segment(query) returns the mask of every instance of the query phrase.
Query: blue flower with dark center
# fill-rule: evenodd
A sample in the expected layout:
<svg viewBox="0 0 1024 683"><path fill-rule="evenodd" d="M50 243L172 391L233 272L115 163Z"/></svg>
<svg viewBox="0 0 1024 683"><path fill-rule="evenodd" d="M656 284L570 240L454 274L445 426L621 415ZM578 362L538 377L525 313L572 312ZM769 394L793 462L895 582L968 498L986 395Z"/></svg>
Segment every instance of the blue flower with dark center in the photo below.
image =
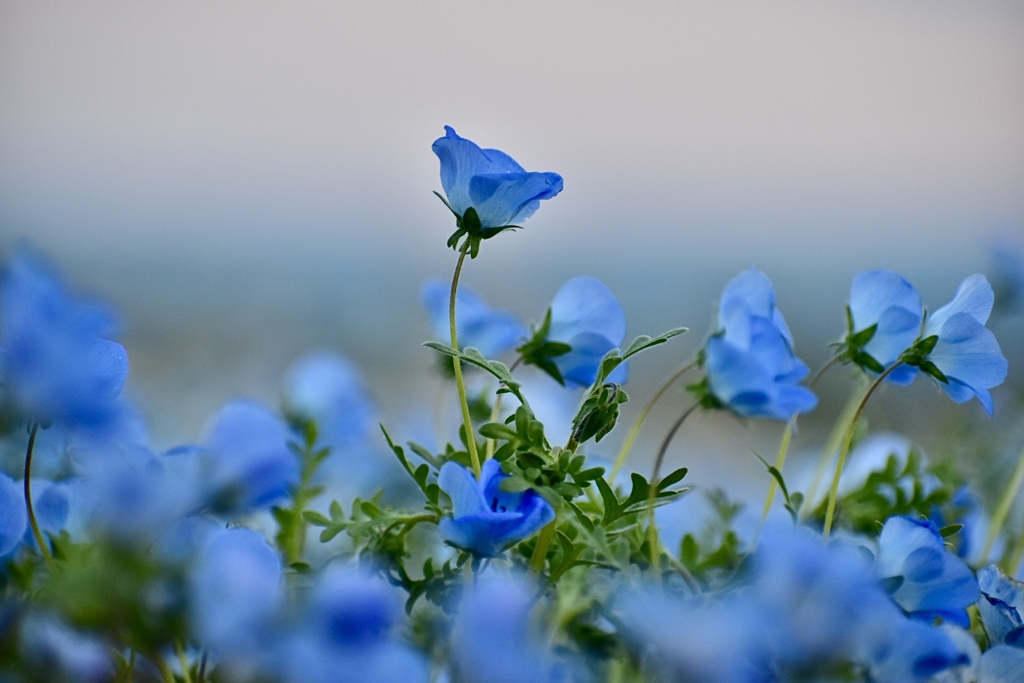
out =
<svg viewBox="0 0 1024 683"><path fill-rule="evenodd" d="M451 462L445 464L439 473L438 482L441 489L452 499L453 516L442 519L438 527L445 540L457 547L485 557L496 557L508 546L532 535L555 518L555 512L551 505L533 490L506 492L501 490L501 483L509 477L501 471L500 463L492 459L484 463L479 482L466 468Z"/></svg>
<svg viewBox="0 0 1024 683"><path fill-rule="evenodd" d="M718 317L719 330L708 341L705 348L705 362L709 392L719 404L742 416L787 420L795 414L809 411L817 405L817 399L811 391L796 384L808 374L808 368L793 352L792 336L783 316L775 307L775 293L771 282L762 272L752 269L739 275L728 283L721 298Z"/></svg>
<svg viewBox="0 0 1024 683"><path fill-rule="evenodd" d="M495 149L483 149L471 141L460 137L450 126L445 126L445 136L434 141L432 148L440 161L441 182L450 207L461 220L470 208L474 209L482 229L486 230L517 225L536 211L540 201L554 197L564 188L561 175L549 172L527 172L507 154Z"/></svg>
<svg viewBox="0 0 1024 683"><path fill-rule="evenodd" d="M992 287L982 274L974 274L965 279L958 288L952 301L928 316L924 326L923 339L937 335L937 342L926 358L945 376L947 381L939 383L954 402L963 403L976 396L991 417L993 410L992 396L988 390L1002 383L1007 376L1008 364L993 333L985 327L993 307L994 295Z"/></svg>

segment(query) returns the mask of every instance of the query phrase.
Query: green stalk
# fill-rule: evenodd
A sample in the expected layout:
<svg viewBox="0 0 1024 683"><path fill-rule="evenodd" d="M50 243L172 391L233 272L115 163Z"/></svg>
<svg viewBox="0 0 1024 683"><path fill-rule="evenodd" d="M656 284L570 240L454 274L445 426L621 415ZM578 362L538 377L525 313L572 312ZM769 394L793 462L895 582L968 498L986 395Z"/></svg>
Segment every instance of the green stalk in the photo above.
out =
<svg viewBox="0 0 1024 683"><path fill-rule="evenodd" d="M775 464L776 470L781 473L787 456L797 418L795 414L787 423L786 427L781 440ZM763 526L768 517L778 484L774 476L770 478L769 488L764 507L760 524Z"/></svg>
<svg viewBox="0 0 1024 683"><path fill-rule="evenodd" d="M696 403L691 406L678 418L664 438L659 448L655 461L650 482L648 502L649 512L649 523L648 532L652 570L658 571L660 555L660 542L655 517L656 490L661 467L668 448L675 435L687 418L698 408L700 404Z"/></svg>
<svg viewBox="0 0 1024 683"><path fill-rule="evenodd" d="M33 536L48 566L53 567L53 558L39 527L34 511L31 489L31 467L35 441L39 427L38 423L32 423L25 459L25 466L23 487L28 517Z"/></svg>
<svg viewBox="0 0 1024 683"><path fill-rule="evenodd" d="M1014 501L1024 482L1024 451L1022 451L1018 459L1017 465L1006 488L1001 496L993 514L989 530L981 554L982 561L987 562L993 546L1008 516ZM1009 569L1014 569L1020 558L1020 554L1015 552L1016 558L1010 558L1014 565ZM1024 543L1018 542L1023 548Z"/></svg>
<svg viewBox="0 0 1024 683"><path fill-rule="evenodd" d="M453 356L453 366L463 418L467 446L474 474L479 479L481 472L481 465L476 442L461 366L461 359L457 356ZM461 270L471 242L467 239L464 243L459 255L452 282L449 305L449 314L451 345L455 352L459 351L456 326L456 294Z"/></svg>

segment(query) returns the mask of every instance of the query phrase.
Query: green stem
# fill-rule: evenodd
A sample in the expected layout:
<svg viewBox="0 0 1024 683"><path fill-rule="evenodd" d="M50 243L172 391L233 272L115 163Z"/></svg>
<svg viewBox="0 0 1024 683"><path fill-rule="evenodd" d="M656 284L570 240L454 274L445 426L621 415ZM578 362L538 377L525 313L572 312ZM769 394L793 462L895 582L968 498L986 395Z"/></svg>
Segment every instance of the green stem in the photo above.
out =
<svg viewBox="0 0 1024 683"><path fill-rule="evenodd" d="M542 572L546 558L547 553L550 548L555 536L556 519L542 529L530 561L530 568L532 572L538 575Z"/></svg>
<svg viewBox="0 0 1024 683"><path fill-rule="evenodd" d="M993 513L991 522L981 554L982 562L987 562L993 546L1008 516L1016 497L1024 483L1024 451L1022 451L1018 459L1016 468ZM1019 561L1019 554L1016 559L1015 566Z"/></svg>
<svg viewBox="0 0 1024 683"><path fill-rule="evenodd" d="M479 479L481 472L481 465L476 442L461 366L461 359L457 356L453 356L453 366L464 423L466 442L474 474ZM452 282L449 305L449 314L451 345L455 352L459 351L456 326L456 294L461 270L471 242L467 239L464 243L459 255Z"/></svg>
<svg viewBox="0 0 1024 683"><path fill-rule="evenodd" d="M53 567L53 558L39 527L34 510L31 489L31 467L34 447L39 426L38 423L32 423L25 459L25 466L23 487L28 517L33 536L48 566Z"/></svg>
<svg viewBox="0 0 1024 683"><path fill-rule="evenodd" d="M694 361L685 365L668 379L649 400L635 419L625 439L607 479L608 484L612 485L617 475L630 453L634 442L641 428L653 407L662 397L673 383L690 370L697 366L698 362Z"/></svg>
<svg viewBox="0 0 1024 683"><path fill-rule="evenodd" d="M152 658L160 673L164 683L177 683L174 675L168 664L162 655L157 654Z"/></svg>
<svg viewBox="0 0 1024 683"><path fill-rule="evenodd" d="M1007 562L1006 570L1008 575L1015 576L1024 554L1024 529L1018 535L1015 546Z"/></svg>
<svg viewBox="0 0 1024 683"><path fill-rule="evenodd" d="M840 450L829 494L823 530L823 539L827 540L830 535L837 499L839 483L846 458L851 447L857 424L868 400L874 392L891 373L902 364L902 361L897 361L879 375L869 387L858 405L856 410L845 431Z"/></svg>
<svg viewBox="0 0 1024 683"><path fill-rule="evenodd" d="M775 464L776 470L781 473L787 456L797 418L795 414L787 423L784 433L781 440ZM773 475L770 479L769 488L764 507L760 524L763 526L768 517L778 484L776 479Z"/></svg>
<svg viewBox="0 0 1024 683"><path fill-rule="evenodd" d="M832 463L833 456L838 450L844 431L843 426L851 420L858 403L857 393L852 391L841 413L837 418L822 450L821 456L813 474L812 479L805 494L805 504L801 510L801 520L813 509L816 503L818 492L825 478L829 467Z"/></svg>
<svg viewBox="0 0 1024 683"><path fill-rule="evenodd" d="M652 571L659 572L660 544L655 517L655 507L657 487L660 470L669 446L675 435L689 416L700 406L698 402L691 406L677 419L664 438L660 446L655 460L649 485L648 505L649 511L649 521L648 534L650 550L650 555Z"/></svg>
<svg viewBox="0 0 1024 683"><path fill-rule="evenodd" d="M185 649L180 641L175 643L175 648L183 674L183 683L192 683L191 674L186 655Z"/></svg>
<svg viewBox="0 0 1024 683"><path fill-rule="evenodd" d="M499 421L503 394L499 393L496 395L489 419L489 422L495 423ZM485 446L485 453L483 458L485 462L492 457L496 448L496 441L493 439L487 439ZM509 371L513 372L521 363L523 359L520 355L509 367Z"/></svg>

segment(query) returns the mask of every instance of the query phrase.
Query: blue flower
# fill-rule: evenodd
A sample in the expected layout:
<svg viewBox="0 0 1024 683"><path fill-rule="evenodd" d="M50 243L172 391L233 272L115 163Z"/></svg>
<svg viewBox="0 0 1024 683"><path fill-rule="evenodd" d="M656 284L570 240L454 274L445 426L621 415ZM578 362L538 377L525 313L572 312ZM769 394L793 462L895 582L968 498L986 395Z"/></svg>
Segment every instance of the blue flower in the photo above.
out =
<svg viewBox="0 0 1024 683"><path fill-rule="evenodd" d="M991 642L995 644L1003 643L1024 649L1024 583L1008 577L994 564L978 570L977 577L982 597L978 601L979 612L986 632Z"/></svg>
<svg viewBox="0 0 1024 683"><path fill-rule="evenodd" d="M515 225L526 219L538 209L540 200L552 198L563 189L563 179L556 173L527 172L506 153L493 149L483 149L469 140L459 137L451 127L445 126L446 135L433 142L432 148L440 161L441 183L451 208L461 220L468 209L474 208L483 230Z"/></svg>
<svg viewBox="0 0 1024 683"><path fill-rule="evenodd" d="M567 384L583 387L589 387L595 380L601 360L608 351L619 347L624 339L626 326L625 315L621 305L606 285L596 278L585 276L569 279L559 290L552 301L550 323L547 336L548 340L567 344L572 347L570 352L551 358ZM626 382L628 374L627 364L623 362L606 380L620 385Z"/></svg>
<svg viewBox="0 0 1024 683"><path fill-rule="evenodd" d="M15 482L0 472L0 557L7 555L19 547L28 527L28 522L25 501L20 488Z"/></svg>
<svg viewBox="0 0 1024 683"><path fill-rule="evenodd" d="M808 411L815 407L817 400L813 392L796 384L808 374L808 367L794 354L791 334L783 316L775 307L775 294L771 281L760 271L752 269L742 273L728 283L721 298L718 316L719 331L710 337L705 348L705 363L709 391L719 404L742 416L787 420L796 414Z"/></svg>
<svg viewBox="0 0 1024 683"><path fill-rule="evenodd" d="M480 556L491 557L497 556L508 546L526 538L554 520L555 512L551 505L533 490L517 492L504 492L500 487L502 481L508 478L502 471L499 463L492 459L484 463L479 481L465 468L455 463L446 463L439 472L438 485L452 500L453 516L442 519L439 525L440 532L450 544Z"/></svg>
<svg viewBox="0 0 1024 683"><path fill-rule="evenodd" d="M910 348L919 336L924 315L923 305L917 291L906 279L894 272L883 270L861 272L854 278L851 288L849 309L852 326L848 339L874 326L876 330L868 342L858 349L877 361L876 372L878 367L887 368L896 363L902 353ZM899 385L909 385L916 375L918 369L902 364L886 377L886 381Z"/></svg>
<svg viewBox="0 0 1024 683"><path fill-rule="evenodd" d="M361 443L377 429L376 412L361 374L356 366L346 358L332 351L322 350L303 356L290 366L284 382L284 399L288 414L304 419L315 420L319 440L334 448Z"/></svg>
<svg viewBox="0 0 1024 683"><path fill-rule="evenodd" d="M876 573L886 587L894 601L911 617L929 622L938 617L966 628L971 623L965 609L977 600L979 595L978 582L970 568L958 557L947 550L937 529L930 521L897 516L886 521L878 538L878 554L876 560Z"/></svg>
<svg viewBox="0 0 1024 683"><path fill-rule="evenodd" d="M460 287L456 294L457 332L459 344L462 348L471 347L478 349L486 358L494 358L514 348L527 334L527 329L514 313L489 307L480 295L465 287ZM424 284L421 290L421 300L430 320L435 338L443 340L449 339L449 309L450 285L439 280L430 280Z"/></svg>
<svg viewBox="0 0 1024 683"><path fill-rule="evenodd" d="M988 390L1002 383L1007 375L1008 364L993 333L985 327L994 303L994 290L982 274L968 276L960 285L952 301L928 316L924 327L923 338L938 336L937 342L926 358L945 376L947 381L939 383L954 402L963 403L976 396L991 417L993 410L992 398Z"/></svg>
<svg viewBox="0 0 1024 683"><path fill-rule="evenodd" d="M0 376L7 395L21 415L29 420L44 423L59 421L67 425L98 426L108 424L117 413L116 401L128 373L127 354L122 346L106 338L115 330L114 317L105 308L73 298L57 277L22 251L13 257L0 283Z"/></svg>
<svg viewBox="0 0 1024 683"><path fill-rule="evenodd" d="M214 418L205 441L206 453L210 469L210 481L215 493L217 506L224 509L243 511L264 507L286 496L299 479L299 463L288 447L289 433L283 421L267 408L252 401L235 401L224 406Z"/></svg>

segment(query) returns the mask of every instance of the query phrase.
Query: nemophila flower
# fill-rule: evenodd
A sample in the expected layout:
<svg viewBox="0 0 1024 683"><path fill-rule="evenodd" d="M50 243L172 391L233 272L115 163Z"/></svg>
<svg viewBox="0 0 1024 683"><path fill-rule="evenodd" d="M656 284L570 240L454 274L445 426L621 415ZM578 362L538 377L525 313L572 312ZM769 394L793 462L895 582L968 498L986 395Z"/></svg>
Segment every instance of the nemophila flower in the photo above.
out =
<svg viewBox="0 0 1024 683"><path fill-rule="evenodd" d="M13 402L16 412L29 421L44 423L58 421L68 425L93 427L106 424L116 413L116 401L128 372L127 356L123 346L106 338L114 332L114 317L104 307L72 297L59 278L27 254L21 251L10 261L0 283L0 375L7 400Z"/></svg>
<svg viewBox="0 0 1024 683"><path fill-rule="evenodd" d="M896 610L892 610L882 626L869 634L862 657L862 663L868 675L867 679L875 683L924 683L934 681L936 676L970 662L970 654L960 647L958 641L953 639L946 629L904 617Z"/></svg>
<svg viewBox="0 0 1024 683"><path fill-rule="evenodd" d="M551 505L533 490L506 492L501 490L501 482L509 477L502 472L499 462L492 459L484 462L479 482L466 467L450 462L442 466L438 479L439 486L452 499L452 516L440 520L439 529L445 540L457 547L485 557L496 557L508 546L532 535L555 518L555 512Z"/></svg>
<svg viewBox="0 0 1024 683"><path fill-rule="evenodd" d="M932 521L896 516L886 521L878 538L878 553L876 559L876 573L896 604L911 617L929 622L937 617L965 628L971 623L965 609L977 600L979 595L978 582L970 568L958 557L946 549L941 536Z"/></svg>
<svg viewBox="0 0 1024 683"><path fill-rule="evenodd" d="M285 423L266 407L251 401L234 401L224 406L213 419L204 442L210 485L215 498L212 502L216 508L231 511L245 511L264 507L285 497L299 479L299 465L296 457L287 446L290 436Z"/></svg>
<svg viewBox="0 0 1024 683"><path fill-rule="evenodd" d="M445 126L445 136L434 141L432 148L439 159L441 183L449 206L458 217L460 227L471 234L482 232L485 237L504 227L517 225L536 211L540 201L554 197L563 189L563 180L559 174L547 172L527 172L507 154L495 149L483 149L471 141L460 137L450 126ZM466 217L471 208L475 217L475 221Z"/></svg>
<svg viewBox="0 0 1024 683"><path fill-rule="evenodd" d="M1021 679L1021 673L1024 669L1024 649L997 644L982 654L978 672L977 683L1018 683Z"/></svg>
<svg viewBox="0 0 1024 683"><path fill-rule="evenodd" d="M190 621L195 634L204 647L210 648L217 657L230 660L243 659L266 647L266 637L283 601L281 586L282 571L280 558L259 532L249 529L238 527L221 530L211 538L192 569L189 581L189 601Z"/></svg>
<svg viewBox="0 0 1024 683"><path fill-rule="evenodd" d="M94 636L76 630L53 616L39 612L27 614L20 630L19 647L23 662L34 675L31 680L60 681L82 683L101 683L114 679L114 667L110 655L111 645Z"/></svg>
<svg viewBox="0 0 1024 683"><path fill-rule="evenodd" d="M477 293L461 286L456 293L457 333L460 348L472 347L477 349L487 358L495 358L513 349L527 334L527 328L513 312L491 308ZM446 340L450 337L449 314L450 284L437 280L429 280L422 286L420 294L421 302L429 317L433 333L437 339Z"/></svg>
<svg viewBox="0 0 1024 683"><path fill-rule="evenodd" d="M981 593L978 605L982 622L991 642L995 644L1003 643L1024 649L1024 583L1006 576L995 564L978 569L977 577Z"/></svg>
<svg viewBox="0 0 1024 683"><path fill-rule="evenodd" d="M396 640L392 633L400 622L402 615L401 603L393 588L380 579L357 569L338 565L330 565L316 581L309 604L299 616L297 628L290 635L275 658L285 681L299 683L390 683L397 680L406 683L425 683L429 678L428 667L423 658L406 645Z"/></svg>
<svg viewBox="0 0 1024 683"><path fill-rule="evenodd" d="M963 403L976 395L991 417L993 410L992 398L988 390L1002 383L1007 375L1008 364L993 333L985 327L994 304L994 294L991 286L982 274L968 276L959 286L953 300L927 317L922 336L925 340L935 335L937 341L926 357L926 361L934 365L946 381L939 383L954 402Z"/></svg>
<svg viewBox="0 0 1024 683"><path fill-rule="evenodd" d="M284 400L287 412L301 419L312 419L316 422L318 439L329 445L336 447L363 441L376 428L377 423L374 406L360 371L350 360L332 351L322 350L307 354L293 362L286 374L284 382Z"/></svg>
<svg viewBox="0 0 1024 683"><path fill-rule="evenodd" d="M853 362L878 374L896 363L902 353L908 350L919 336L924 315L923 305L916 289L904 278L895 272L883 270L861 272L854 278L851 288L849 311L850 328L846 342ZM899 385L911 384L918 369L903 364L887 376L886 381Z"/></svg>
<svg viewBox="0 0 1024 683"><path fill-rule="evenodd" d="M553 361L568 384L585 387L590 385L596 377L600 361L607 352L621 345L625 335L625 315L621 305L605 284L593 277L581 276L570 279L559 289L551 303L551 314L548 340L566 343L573 348L567 353L554 357ZM627 380L627 364L623 363L606 380L620 385Z"/></svg>
<svg viewBox="0 0 1024 683"><path fill-rule="evenodd" d="M19 547L28 527L27 511L21 487L4 474L0 473L0 557L7 555Z"/></svg>
<svg viewBox="0 0 1024 683"><path fill-rule="evenodd" d="M64 528L68 520L70 512L70 502L69 498L70 488L67 484L50 482L35 479L32 484L33 508L37 523L45 538L47 534L57 534ZM24 541L32 547L36 547L35 538L30 529L26 529Z"/></svg>
<svg viewBox="0 0 1024 683"><path fill-rule="evenodd" d="M997 305L1004 309L1010 309L1024 305L1024 244L1002 240L990 246L989 254L990 272L996 296Z"/></svg>
<svg viewBox="0 0 1024 683"><path fill-rule="evenodd" d="M752 269L740 274L728 283L722 295L718 315L719 330L709 338L704 351L708 390L716 403L742 416L787 420L794 415L811 410L818 403L815 394L797 384L810 370L794 353L792 337L783 315L775 308L775 293L771 281L760 271Z"/></svg>

